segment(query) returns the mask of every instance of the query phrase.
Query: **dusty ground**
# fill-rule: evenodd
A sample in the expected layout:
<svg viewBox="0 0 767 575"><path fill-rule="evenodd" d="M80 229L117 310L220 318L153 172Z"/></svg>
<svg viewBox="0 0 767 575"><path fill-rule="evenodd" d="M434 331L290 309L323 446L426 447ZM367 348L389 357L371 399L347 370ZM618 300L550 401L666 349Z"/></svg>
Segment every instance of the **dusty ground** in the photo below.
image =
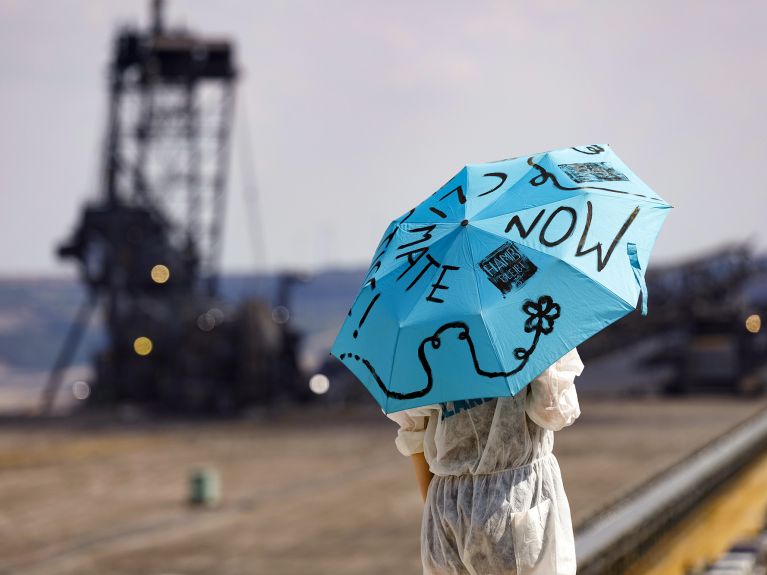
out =
<svg viewBox="0 0 767 575"><path fill-rule="evenodd" d="M35 424L6 421L0 425L0 574L164 574L365 574L420 573L418 537L421 507L408 460L396 452L393 441L396 425L376 413L326 414L315 412L303 417L289 415L266 421L167 424L103 422ZM767 400L709 399L664 400L652 399L582 399L583 416L574 426L557 434L557 451L576 523L767 404ZM216 468L222 477L223 504L215 510L192 510L184 504L188 473L201 466Z"/></svg>

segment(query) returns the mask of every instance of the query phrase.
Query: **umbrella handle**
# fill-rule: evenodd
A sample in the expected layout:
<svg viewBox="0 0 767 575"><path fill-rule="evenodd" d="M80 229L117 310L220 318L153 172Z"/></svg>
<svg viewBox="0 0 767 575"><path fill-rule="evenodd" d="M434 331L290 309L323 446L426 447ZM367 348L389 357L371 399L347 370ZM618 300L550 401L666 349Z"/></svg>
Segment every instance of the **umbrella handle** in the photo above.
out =
<svg viewBox="0 0 767 575"><path fill-rule="evenodd" d="M647 314L647 288L644 276L638 258L637 248L635 243L627 243L627 251L634 275L640 289L641 295L641 314L646 317Z"/></svg>

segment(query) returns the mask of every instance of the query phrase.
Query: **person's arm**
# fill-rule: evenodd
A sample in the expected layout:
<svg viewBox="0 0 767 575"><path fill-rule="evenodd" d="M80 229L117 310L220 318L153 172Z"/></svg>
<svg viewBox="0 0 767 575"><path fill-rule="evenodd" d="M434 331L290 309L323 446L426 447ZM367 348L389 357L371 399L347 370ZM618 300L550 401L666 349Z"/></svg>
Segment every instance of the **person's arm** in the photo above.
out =
<svg viewBox="0 0 767 575"><path fill-rule="evenodd" d="M526 411L531 420L543 428L556 431L572 424L580 416L580 409L574 383L575 377L581 374L584 366L575 348L558 360L538 376L530 383L526 398Z"/></svg>
<svg viewBox="0 0 767 575"><path fill-rule="evenodd" d="M388 414L388 417L399 424L395 445L400 453L411 458L420 492L425 501L427 490L433 475L430 470L429 465L425 457L423 444L425 432L429 422L430 417L434 415L436 406L426 406L421 408L416 408Z"/></svg>
<svg viewBox="0 0 767 575"><path fill-rule="evenodd" d="M411 459L414 468L417 481L422 498L425 503L427 495L429 485L433 475L426 460L423 452L412 454Z"/></svg>

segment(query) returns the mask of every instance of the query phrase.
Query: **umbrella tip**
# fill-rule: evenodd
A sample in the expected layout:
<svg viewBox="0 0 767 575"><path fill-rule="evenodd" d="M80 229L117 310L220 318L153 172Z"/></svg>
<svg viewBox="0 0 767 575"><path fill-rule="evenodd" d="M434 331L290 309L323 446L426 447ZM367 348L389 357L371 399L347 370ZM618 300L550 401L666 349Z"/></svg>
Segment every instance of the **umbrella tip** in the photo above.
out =
<svg viewBox="0 0 767 575"><path fill-rule="evenodd" d="M461 226L465 227L466 226L467 226L469 222L468 219L463 219L461 222Z"/></svg>

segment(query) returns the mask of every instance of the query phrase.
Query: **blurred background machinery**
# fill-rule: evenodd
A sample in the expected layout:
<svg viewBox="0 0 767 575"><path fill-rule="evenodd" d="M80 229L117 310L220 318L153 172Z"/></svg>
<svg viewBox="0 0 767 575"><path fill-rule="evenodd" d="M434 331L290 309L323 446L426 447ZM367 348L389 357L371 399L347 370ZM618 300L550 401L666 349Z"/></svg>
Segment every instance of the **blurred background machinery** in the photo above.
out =
<svg viewBox="0 0 767 575"><path fill-rule="evenodd" d="M165 26L162 1L154 0L150 29L124 28L116 36L109 72L109 106L100 197L83 208L80 221L71 239L57 249L60 257L77 260L88 295L64 342L42 398L44 409L51 410L63 375L95 309L103 311L107 343L95 359L95 378L88 401L103 404L131 403L178 411L232 412L252 405L305 399L308 390L295 360L298 337L289 323L290 289L296 278L288 274L279 281L276 308L259 299L248 299L235 306L216 297L237 70L234 45L230 40L204 38L183 29L172 29Z"/></svg>
<svg viewBox="0 0 767 575"><path fill-rule="evenodd" d="M662 346L644 362L649 366L669 365L673 374L664 384L664 390L671 394L702 392L732 392L740 394L762 393L767 385L767 331L762 330L762 318L767 317L767 270L763 261L755 257L748 245L736 245L670 268L655 270L651 280L654 288L655 314L651 327L662 336Z"/></svg>
<svg viewBox="0 0 767 575"><path fill-rule="evenodd" d="M647 273L650 313L646 318L636 313L628 315L582 344L579 349L584 359L592 359L620 352L637 344L644 344L645 348L638 366L653 369L666 366L669 376L652 384L668 394L721 392L742 394L763 392L767 384L767 331L762 329L762 320L767 314L767 266L763 257L755 256L750 245L740 244L722 248L686 262L651 267Z"/></svg>

